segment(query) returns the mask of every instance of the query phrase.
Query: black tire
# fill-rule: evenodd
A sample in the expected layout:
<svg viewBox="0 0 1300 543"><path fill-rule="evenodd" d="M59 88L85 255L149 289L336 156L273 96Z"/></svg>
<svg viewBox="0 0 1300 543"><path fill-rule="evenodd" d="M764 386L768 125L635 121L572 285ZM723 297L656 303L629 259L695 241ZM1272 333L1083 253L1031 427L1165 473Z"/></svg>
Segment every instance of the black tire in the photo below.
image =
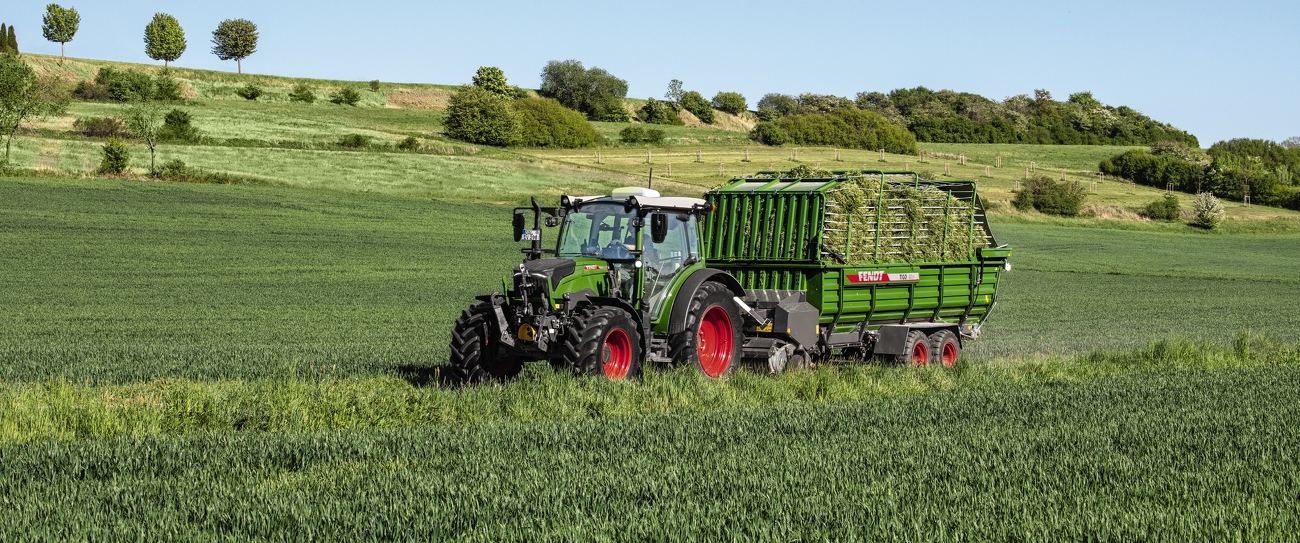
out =
<svg viewBox="0 0 1300 543"><path fill-rule="evenodd" d="M700 285L690 300L683 331L669 337L669 353L676 367L690 366L697 369L706 376L720 378L727 376L737 367L741 359L743 343L742 316L734 301L732 292L722 283L707 281ZM731 347L728 360L720 356L704 362L701 361L698 337L701 329L701 320L711 311L721 311L725 313L730 322L731 334Z"/></svg>
<svg viewBox="0 0 1300 543"><path fill-rule="evenodd" d="M955 333L950 330L940 330L929 336L929 343L931 363L941 365L944 367L953 367L960 356L961 348L959 339Z"/></svg>
<svg viewBox="0 0 1300 543"><path fill-rule="evenodd" d="M522 360L515 356L499 356L499 333L494 312L490 304L480 304L464 310L456 321L451 335L449 364L456 377L466 383L475 383L490 380L504 381L517 375L522 368Z"/></svg>
<svg viewBox="0 0 1300 543"><path fill-rule="evenodd" d="M575 316L569 331L565 336L562 352L563 363L577 373L588 375L599 375L611 380L634 379L639 378L643 357L640 338L633 317L624 310L612 307L597 306L581 309ZM619 354L620 338L627 340L630 360ZM622 359L626 366L618 363L618 359Z"/></svg>
<svg viewBox="0 0 1300 543"><path fill-rule="evenodd" d="M930 350L929 337L923 332L919 330L913 330L908 333L903 354L893 356L893 363L896 365L905 365L924 366L929 364L931 359Z"/></svg>

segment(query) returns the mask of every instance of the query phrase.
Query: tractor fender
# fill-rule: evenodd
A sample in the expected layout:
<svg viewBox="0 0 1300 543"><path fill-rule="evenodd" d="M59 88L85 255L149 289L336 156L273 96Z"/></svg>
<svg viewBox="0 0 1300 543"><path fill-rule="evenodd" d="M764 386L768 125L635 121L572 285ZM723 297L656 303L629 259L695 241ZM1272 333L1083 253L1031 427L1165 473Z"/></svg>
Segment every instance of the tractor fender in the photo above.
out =
<svg viewBox="0 0 1300 543"><path fill-rule="evenodd" d="M737 297L743 298L745 294L744 288L733 276L719 269L707 268L702 268L691 274L681 285L676 295L670 316L669 327L669 334L676 334L684 331L687 314L691 300L700 286L707 281L714 281L723 284Z"/></svg>

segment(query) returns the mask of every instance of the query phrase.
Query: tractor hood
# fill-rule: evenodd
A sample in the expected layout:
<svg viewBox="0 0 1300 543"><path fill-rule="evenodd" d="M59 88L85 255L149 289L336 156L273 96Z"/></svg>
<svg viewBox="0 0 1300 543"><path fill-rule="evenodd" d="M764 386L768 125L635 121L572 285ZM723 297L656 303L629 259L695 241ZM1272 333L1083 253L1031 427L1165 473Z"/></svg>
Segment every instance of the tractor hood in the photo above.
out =
<svg viewBox="0 0 1300 543"><path fill-rule="evenodd" d="M577 263L573 259L557 258L545 258L541 259L525 261L524 268L531 274L538 274L546 276L549 281L551 290L556 290L562 280L572 275L577 267Z"/></svg>

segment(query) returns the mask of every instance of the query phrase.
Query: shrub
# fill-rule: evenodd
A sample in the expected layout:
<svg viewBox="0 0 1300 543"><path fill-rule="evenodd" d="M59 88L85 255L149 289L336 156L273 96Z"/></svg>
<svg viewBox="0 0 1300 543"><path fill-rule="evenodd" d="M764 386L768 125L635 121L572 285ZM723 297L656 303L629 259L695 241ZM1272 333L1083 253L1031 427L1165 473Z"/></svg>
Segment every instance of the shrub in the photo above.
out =
<svg viewBox="0 0 1300 543"><path fill-rule="evenodd" d="M305 83L298 83L288 95L290 100L296 102L301 102L311 104L317 99L313 89Z"/></svg>
<svg viewBox="0 0 1300 543"><path fill-rule="evenodd" d="M680 126L685 124L680 117L672 107L670 103L656 100L651 97L646 103L638 112L638 118L645 123L653 124L676 125Z"/></svg>
<svg viewBox="0 0 1300 543"><path fill-rule="evenodd" d="M509 85L503 71L499 68L490 66L481 66L473 77L472 82L473 85L504 97L512 97Z"/></svg>
<svg viewBox="0 0 1300 543"><path fill-rule="evenodd" d="M111 117L80 117L74 121L73 126L78 133L91 137L105 138L110 137L123 138L128 137L128 132L125 126L119 119Z"/></svg>
<svg viewBox="0 0 1300 543"><path fill-rule="evenodd" d="M582 114L566 108L557 101L550 98L522 98L509 103L518 127L518 134L515 144L529 147L574 148L590 146L602 142L604 138Z"/></svg>
<svg viewBox="0 0 1300 543"><path fill-rule="evenodd" d="M409 151L415 151L420 149L420 144L418 139L413 136L409 136L397 145L398 150Z"/></svg>
<svg viewBox="0 0 1300 543"><path fill-rule="evenodd" d="M237 90L236 89L236 94L247 100L255 100L263 94L263 88L251 83Z"/></svg>
<svg viewBox="0 0 1300 543"><path fill-rule="evenodd" d="M1013 204L1019 210L1035 209L1043 213L1071 217L1078 215L1086 198L1086 190L1077 181L1059 182L1045 176L1039 176L1024 181L1023 188L1016 193Z"/></svg>
<svg viewBox="0 0 1300 543"><path fill-rule="evenodd" d="M371 137L358 134L351 134L343 136L337 144L342 147L353 149L360 149L369 147L371 142Z"/></svg>
<svg viewBox="0 0 1300 543"><path fill-rule="evenodd" d="M637 143L645 141L646 135L645 129L636 125L632 125L621 130L619 134L620 140L624 143Z"/></svg>
<svg viewBox="0 0 1300 543"><path fill-rule="evenodd" d="M627 122L630 118L623 101L627 94L628 87L626 81L618 78L600 68L585 69L578 60L551 61L544 67L542 75L542 84L538 91L539 96L557 99L565 107L582 112L592 121L618 122Z"/></svg>
<svg viewBox="0 0 1300 543"><path fill-rule="evenodd" d="M787 136L776 122L766 121L759 123L750 133L750 138L755 141L767 145L777 146L782 145L787 141Z"/></svg>
<svg viewBox="0 0 1300 543"><path fill-rule="evenodd" d="M165 180L179 182L217 184L239 184L240 179L230 174L222 172L211 172L196 168L189 167L182 161L178 159L173 159L164 163L157 173L157 177Z"/></svg>
<svg viewBox="0 0 1300 543"><path fill-rule="evenodd" d="M179 101L182 99L180 82L170 77L164 76L159 76L154 79L154 92L153 99L165 101Z"/></svg>
<svg viewBox="0 0 1300 543"><path fill-rule="evenodd" d="M798 103L795 98L787 95L772 93L763 96L758 103L758 109L761 113L764 110L769 110L768 116L778 117L795 113L798 108Z"/></svg>
<svg viewBox="0 0 1300 543"><path fill-rule="evenodd" d="M333 104L355 106L360 101L361 97L360 93L355 89L351 87L346 87L336 91L330 95L329 101Z"/></svg>
<svg viewBox="0 0 1300 543"><path fill-rule="evenodd" d="M379 92L381 85L380 81L376 79L369 82L369 87L372 92Z"/></svg>
<svg viewBox="0 0 1300 543"><path fill-rule="evenodd" d="M653 128L646 129L643 141L647 143L656 144L662 143L664 141L666 134L664 130Z"/></svg>
<svg viewBox="0 0 1300 543"><path fill-rule="evenodd" d="M191 123L192 119L188 112L178 109L173 109L164 116L164 124L159 133L159 139L164 140L194 141L200 138L198 131Z"/></svg>
<svg viewBox="0 0 1300 543"><path fill-rule="evenodd" d="M126 142L122 139L114 137L108 139L102 150L102 158L99 170L102 173L115 175L120 174L126 170L129 166L130 158L130 149Z"/></svg>
<svg viewBox="0 0 1300 543"><path fill-rule="evenodd" d="M915 137L904 128L890 123L878 113L850 108L840 108L828 114L800 114L784 116L774 122L779 125L789 143L807 145L820 145L871 150L884 149L891 153L914 154L917 150Z"/></svg>
<svg viewBox="0 0 1300 543"><path fill-rule="evenodd" d="M712 104L696 91L688 91L683 94L680 103L683 108L695 115L703 122L707 124L712 124L715 120Z"/></svg>
<svg viewBox="0 0 1300 543"><path fill-rule="evenodd" d="M777 110L770 108L761 108L757 110L756 115L760 121L767 122L776 121L782 116Z"/></svg>
<svg viewBox="0 0 1300 543"><path fill-rule="evenodd" d="M181 85L177 80L164 76L155 77L145 73L133 70L119 70L109 67L103 67L98 70L93 81L80 81L71 93L73 97L85 100L110 100L124 102L145 99L168 101L177 101L181 99Z"/></svg>
<svg viewBox="0 0 1300 543"><path fill-rule="evenodd" d="M190 171L186 164L181 159L173 159L164 162L158 171L159 177L169 180L178 181L183 180Z"/></svg>
<svg viewBox="0 0 1300 543"><path fill-rule="evenodd" d="M1143 214L1149 218L1155 220L1173 221L1181 218L1181 207L1178 199L1173 193L1167 193L1164 197L1148 204L1145 208Z"/></svg>
<svg viewBox="0 0 1300 543"><path fill-rule="evenodd" d="M1226 213L1220 201L1210 193L1203 192L1197 196L1193 206L1194 217L1192 223L1195 226L1207 229L1212 229L1221 223Z"/></svg>
<svg viewBox="0 0 1300 543"><path fill-rule="evenodd" d="M449 101L445 126L446 133L449 137L473 143L500 146L507 146L515 142L518 136L518 124L512 111L508 99L479 87L471 86L463 86Z"/></svg>
<svg viewBox="0 0 1300 543"><path fill-rule="evenodd" d="M103 85L99 85L91 81L84 80L77 83L72 93L72 97L83 100L106 100L110 99L107 88Z"/></svg>
<svg viewBox="0 0 1300 543"><path fill-rule="evenodd" d="M743 95L735 92L719 92L712 98L712 106L718 110L737 115L743 112L747 111L748 105Z"/></svg>

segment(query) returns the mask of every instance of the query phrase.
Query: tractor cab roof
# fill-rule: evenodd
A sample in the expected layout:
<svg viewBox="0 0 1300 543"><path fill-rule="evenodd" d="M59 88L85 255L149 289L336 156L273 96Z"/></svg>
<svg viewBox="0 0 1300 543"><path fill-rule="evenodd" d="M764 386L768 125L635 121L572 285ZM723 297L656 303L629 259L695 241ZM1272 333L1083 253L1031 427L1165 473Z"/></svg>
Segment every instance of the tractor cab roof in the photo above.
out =
<svg viewBox="0 0 1300 543"><path fill-rule="evenodd" d="M609 196L562 196L561 201L563 206L571 209L585 204L596 203L610 203L627 204L630 198L634 206L644 209L659 209L688 212L711 209L711 205L703 199L684 197L669 197L661 196L659 192L652 189L637 187L615 188Z"/></svg>

